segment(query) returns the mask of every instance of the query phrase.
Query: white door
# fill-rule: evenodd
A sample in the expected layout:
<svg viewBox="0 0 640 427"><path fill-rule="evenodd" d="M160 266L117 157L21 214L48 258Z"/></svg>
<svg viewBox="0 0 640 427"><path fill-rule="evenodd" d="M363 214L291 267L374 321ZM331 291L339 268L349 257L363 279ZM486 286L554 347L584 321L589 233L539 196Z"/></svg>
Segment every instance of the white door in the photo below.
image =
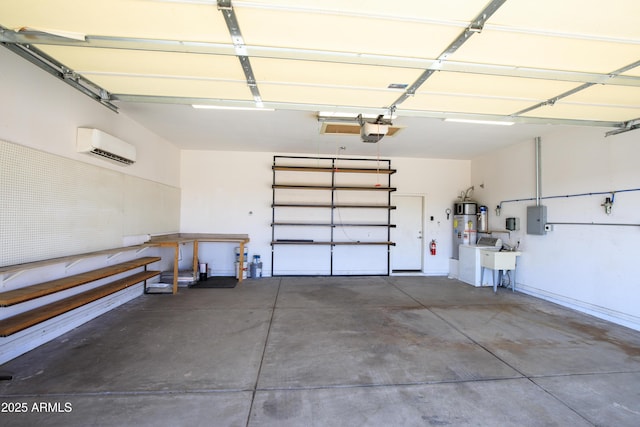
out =
<svg viewBox="0 0 640 427"><path fill-rule="evenodd" d="M392 248L392 271L421 271L422 267L423 249L424 245L423 236L423 196L398 196L394 194L392 204L397 207L393 214L393 222L397 226L392 232L392 241L396 242L396 246Z"/></svg>

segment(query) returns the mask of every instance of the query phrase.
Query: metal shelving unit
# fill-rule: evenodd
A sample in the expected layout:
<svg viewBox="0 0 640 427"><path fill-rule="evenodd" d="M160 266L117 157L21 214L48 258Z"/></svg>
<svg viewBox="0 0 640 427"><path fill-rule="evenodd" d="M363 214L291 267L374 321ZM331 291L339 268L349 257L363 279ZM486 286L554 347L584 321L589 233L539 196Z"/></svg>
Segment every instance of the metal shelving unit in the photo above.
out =
<svg viewBox="0 0 640 427"><path fill-rule="evenodd" d="M272 191L273 195L272 209L271 274L275 276L274 269L276 254L276 248L281 245L329 246L329 275L334 275L334 248L338 246L386 246L386 274L390 275L390 248L396 244L391 241L391 228L396 227L391 222L391 210L396 209L391 204L391 192L396 191L391 185L391 176L397 171L391 168L390 160L323 157L274 156L272 168L273 174ZM386 239L367 240L363 239L343 241L337 238L335 229L350 227L360 229L369 227L378 229L386 227ZM325 227L330 229L329 239L306 239L295 236L284 238L276 238L278 227L314 228ZM303 220L280 220L276 211L281 208L286 209L308 208L329 211L323 221ZM335 215L338 209L346 210L359 209L386 210L386 221L342 221L341 214ZM325 173L330 175L330 183L308 183L292 182L282 182L279 174L302 173ZM337 176L343 174L364 175L375 174L378 180L381 175L384 179L385 183L367 184L337 184ZM309 202L292 200L280 201L278 196L291 190L319 192L320 196L313 196L318 201ZM372 202L346 202L337 194L357 192L376 194ZM378 195L387 193L383 204ZM316 161L318 165L311 165ZM324 190L328 194L321 194Z"/></svg>

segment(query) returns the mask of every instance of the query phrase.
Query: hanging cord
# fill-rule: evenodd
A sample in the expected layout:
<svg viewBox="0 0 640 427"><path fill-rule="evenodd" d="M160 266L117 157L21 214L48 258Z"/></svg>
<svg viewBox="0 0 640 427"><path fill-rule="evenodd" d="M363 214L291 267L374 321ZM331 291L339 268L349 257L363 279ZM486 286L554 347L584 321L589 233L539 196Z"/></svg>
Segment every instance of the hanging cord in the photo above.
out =
<svg viewBox="0 0 640 427"><path fill-rule="evenodd" d="M341 216L340 209L341 208L335 208L335 211L337 211L338 218L340 225L339 227L342 232L348 241L355 242L357 242L357 239L352 238L346 231L346 227L340 224L343 224L343 220ZM337 193L336 194L335 198L336 200L336 204L339 204Z"/></svg>
<svg viewBox="0 0 640 427"><path fill-rule="evenodd" d="M376 143L377 153L377 157L376 182L375 187L379 187L381 186L380 181L380 142L382 138L383 137L379 136L377 141ZM380 135L380 131L379 130L380 124L378 124L378 134Z"/></svg>
<svg viewBox="0 0 640 427"><path fill-rule="evenodd" d="M339 152L347 148L343 146L338 147L336 141L336 162L334 167L335 171L338 171L338 167L337 165L339 158ZM346 231L344 226L339 226L346 239L352 242L356 242L357 240L348 235ZM334 208L337 213L339 222L341 225L343 222L341 215L340 208ZM336 205L339 205L338 192L334 192Z"/></svg>

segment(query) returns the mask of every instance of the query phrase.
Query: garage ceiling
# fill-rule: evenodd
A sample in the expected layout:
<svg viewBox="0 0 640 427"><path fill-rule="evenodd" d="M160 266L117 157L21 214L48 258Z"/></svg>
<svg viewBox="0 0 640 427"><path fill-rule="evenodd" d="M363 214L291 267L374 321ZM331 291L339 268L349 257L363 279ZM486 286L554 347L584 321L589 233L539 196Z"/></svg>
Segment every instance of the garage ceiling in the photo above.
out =
<svg viewBox="0 0 640 427"><path fill-rule="evenodd" d="M249 1L213 0L3 0L0 4L1 39L5 45L23 56L33 55L48 59L56 74L112 108L123 111L184 148L221 148L213 142L202 112L191 111L192 104L270 109L278 110L254 120L256 124L282 121L281 137L300 138L305 126L318 135L317 112L395 114L403 127L425 127L437 135L443 118L513 122L519 130L502 130L507 139L529 136L525 131L538 132L541 126L600 126L606 131L636 128L640 114L640 3L636 0L587 1L581 0L398 0L394 1L310 0ZM420 155L458 158L478 154L483 150L465 151L465 147L453 147L454 151L424 152ZM233 111L217 115L230 127L258 114ZM394 138L407 139L407 152L417 134L405 130ZM168 117L180 118L179 131L167 128ZM461 131L483 134L475 126ZM312 121L301 127L294 121Z"/></svg>

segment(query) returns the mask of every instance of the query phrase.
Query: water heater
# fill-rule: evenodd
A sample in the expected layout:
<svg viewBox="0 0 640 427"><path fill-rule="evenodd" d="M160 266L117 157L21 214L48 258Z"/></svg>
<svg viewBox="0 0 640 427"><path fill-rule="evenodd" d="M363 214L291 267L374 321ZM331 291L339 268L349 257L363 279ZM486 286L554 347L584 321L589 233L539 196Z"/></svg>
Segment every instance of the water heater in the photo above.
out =
<svg viewBox="0 0 640 427"><path fill-rule="evenodd" d="M454 207L455 209L455 214L458 215L476 215L477 211L477 204L473 202L462 202L458 203L455 203Z"/></svg>

